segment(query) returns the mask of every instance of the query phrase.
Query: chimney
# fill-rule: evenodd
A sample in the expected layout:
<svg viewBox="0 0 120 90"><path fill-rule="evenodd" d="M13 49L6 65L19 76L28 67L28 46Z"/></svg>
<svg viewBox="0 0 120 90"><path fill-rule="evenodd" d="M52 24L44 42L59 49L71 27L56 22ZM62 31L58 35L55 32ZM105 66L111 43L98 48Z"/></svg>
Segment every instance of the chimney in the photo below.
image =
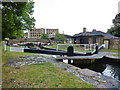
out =
<svg viewBox="0 0 120 90"><path fill-rule="evenodd" d="M86 27L83 28L83 33L86 33Z"/></svg>
<svg viewBox="0 0 120 90"><path fill-rule="evenodd" d="M92 32L96 32L96 28L95 30L94 28Z"/></svg>

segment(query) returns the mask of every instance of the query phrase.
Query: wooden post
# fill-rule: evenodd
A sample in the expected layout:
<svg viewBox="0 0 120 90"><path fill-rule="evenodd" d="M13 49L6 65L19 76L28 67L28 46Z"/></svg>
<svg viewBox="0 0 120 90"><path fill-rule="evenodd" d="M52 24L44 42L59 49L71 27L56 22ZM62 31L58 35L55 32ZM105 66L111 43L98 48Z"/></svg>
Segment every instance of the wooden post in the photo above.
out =
<svg viewBox="0 0 120 90"><path fill-rule="evenodd" d="M68 59L68 64L71 64L71 59Z"/></svg>
<svg viewBox="0 0 120 90"><path fill-rule="evenodd" d="M74 50L73 46L69 46L67 49L67 56L74 56ZM71 64L71 59L68 59L68 64Z"/></svg>
<svg viewBox="0 0 120 90"><path fill-rule="evenodd" d="M98 45L96 43L95 50L96 48L95 54L98 54Z"/></svg>

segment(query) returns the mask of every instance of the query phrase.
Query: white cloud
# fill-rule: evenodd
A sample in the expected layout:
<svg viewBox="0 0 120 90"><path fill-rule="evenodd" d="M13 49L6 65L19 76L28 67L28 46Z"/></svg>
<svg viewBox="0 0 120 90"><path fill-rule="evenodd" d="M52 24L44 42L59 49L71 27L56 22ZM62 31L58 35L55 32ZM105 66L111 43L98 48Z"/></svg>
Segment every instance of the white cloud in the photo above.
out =
<svg viewBox="0 0 120 90"><path fill-rule="evenodd" d="M35 2L35 6L34 10L35 10L34 16L36 20L36 28L58 28L62 34L63 30L66 34L68 34L72 35L77 33L82 32L82 28L85 27L89 30L87 31L92 31L92 29L95 29L100 30L106 32L108 28L112 25L112 20L118 12L118 0L114 1L116 0L34 0Z"/></svg>

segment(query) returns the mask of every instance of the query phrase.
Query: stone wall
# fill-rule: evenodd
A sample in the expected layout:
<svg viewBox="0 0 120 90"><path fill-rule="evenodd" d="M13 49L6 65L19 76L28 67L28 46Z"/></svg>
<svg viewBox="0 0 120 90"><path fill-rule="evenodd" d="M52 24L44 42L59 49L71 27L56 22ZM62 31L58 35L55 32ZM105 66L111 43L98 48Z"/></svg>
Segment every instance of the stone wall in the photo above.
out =
<svg viewBox="0 0 120 90"><path fill-rule="evenodd" d="M96 37L96 43L100 44L99 45L103 44L103 41L104 37L102 36L94 36L95 39ZM88 37L88 44L93 44L93 37ZM82 37L78 37L76 40L76 43L79 44L80 44L80 38Z"/></svg>
<svg viewBox="0 0 120 90"><path fill-rule="evenodd" d="M19 43L28 42L38 42L49 43L51 41L47 40L40 39L34 38L22 38L18 39L10 39L9 42L10 45Z"/></svg>
<svg viewBox="0 0 120 90"><path fill-rule="evenodd" d="M97 37L96 39L96 43L98 43L98 45L102 45L103 43L103 37Z"/></svg>
<svg viewBox="0 0 120 90"><path fill-rule="evenodd" d="M116 39L108 37L104 37L102 41L105 40L109 40L109 49L120 49L120 39Z"/></svg>
<svg viewBox="0 0 120 90"><path fill-rule="evenodd" d="M93 39L91 38L89 38L89 44L92 44L93 43Z"/></svg>
<svg viewBox="0 0 120 90"><path fill-rule="evenodd" d="M120 49L120 39L110 39L110 49Z"/></svg>

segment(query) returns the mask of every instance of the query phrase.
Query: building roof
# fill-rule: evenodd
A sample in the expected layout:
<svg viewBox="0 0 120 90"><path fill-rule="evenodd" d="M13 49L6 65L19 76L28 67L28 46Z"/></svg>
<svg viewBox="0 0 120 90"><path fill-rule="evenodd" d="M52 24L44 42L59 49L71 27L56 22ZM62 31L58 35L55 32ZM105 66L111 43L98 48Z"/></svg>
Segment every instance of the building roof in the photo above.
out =
<svg viewBox="0 0 120 90"><path fill-rule="evenodd" d="M72 37L74 37L87 36L103 36L113 38L120 39L120 37L118 37L105 33L101 31L93 31L95 32L91 32L81 33L76 34Z"/></svg>
<svg viewBox="0 0 120 90"><path fill-rule="evenodd" d="M74 36L64 34L64 36L68 38L72 38Z"/></svg>

